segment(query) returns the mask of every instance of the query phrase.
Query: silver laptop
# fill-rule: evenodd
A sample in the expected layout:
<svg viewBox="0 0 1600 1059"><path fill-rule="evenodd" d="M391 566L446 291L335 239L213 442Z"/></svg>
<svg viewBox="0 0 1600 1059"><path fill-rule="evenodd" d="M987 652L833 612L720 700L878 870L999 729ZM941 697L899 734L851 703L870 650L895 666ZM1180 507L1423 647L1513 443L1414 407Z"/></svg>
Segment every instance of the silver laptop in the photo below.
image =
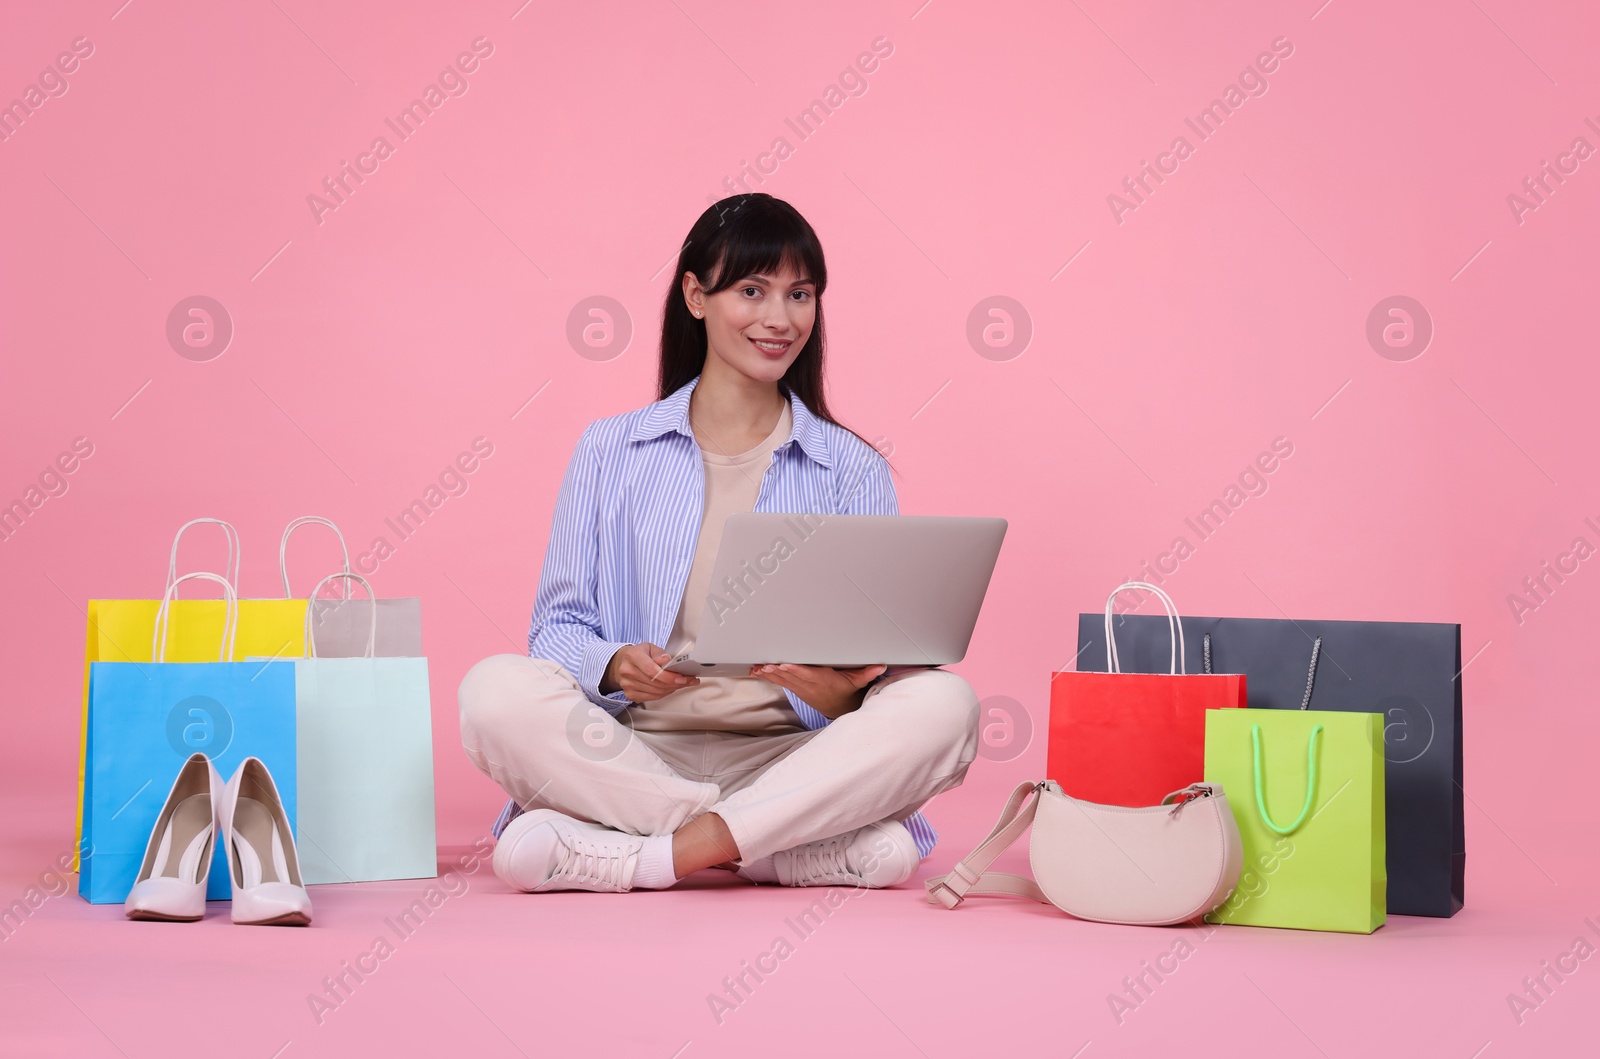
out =
<svg viewBox="0 0 1600 1059"><path fill-rule="evenodd" d="M1008 526L1003 518L971 517L734 513L726 519L696 642L685 644L664 668L688 675L745 676L751 664L784 662L844 667L883 663L896 666L945 665L963 660Z"/></svg>

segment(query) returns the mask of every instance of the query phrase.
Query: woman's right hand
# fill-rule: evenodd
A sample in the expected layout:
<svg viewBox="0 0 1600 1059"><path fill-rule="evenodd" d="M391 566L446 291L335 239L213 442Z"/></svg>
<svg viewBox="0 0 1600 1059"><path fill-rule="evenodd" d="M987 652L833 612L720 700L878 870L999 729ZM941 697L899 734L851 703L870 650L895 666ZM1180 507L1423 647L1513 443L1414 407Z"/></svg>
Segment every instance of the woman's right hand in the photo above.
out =
<svg viewBox="0 0 1600 1059"><path fill-rule="evenodd" d="M614 653L609 661L599 687L602 694L611 694L620 688L631 702L649 702L660 698L680 688L699 683L700 679L664 670L662 666L671 660L671 655L658 646L648 643L628 645Z"/></svg>

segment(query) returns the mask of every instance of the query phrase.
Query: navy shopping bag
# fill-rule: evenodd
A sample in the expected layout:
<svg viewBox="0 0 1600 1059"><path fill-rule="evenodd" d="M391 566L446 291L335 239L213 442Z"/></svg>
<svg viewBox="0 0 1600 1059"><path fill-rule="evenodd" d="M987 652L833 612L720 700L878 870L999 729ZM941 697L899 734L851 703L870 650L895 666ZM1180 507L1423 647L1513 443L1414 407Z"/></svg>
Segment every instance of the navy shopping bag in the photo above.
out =
<svg viewBox="0 0 1600 1059"><path fill-rule="evenodd" d="M166 604L173 590L170 585L157 618L153 662L94 662L89 669L83 834L78 893L93 904L124 902L140 870L149 836L179 769L193 752L205 752L224 780L250 755L261 759L275 780L292 830L296 822L296 694L293 661L164 663ZM223 583L228 604L218 657L230 656L238 606L230 584L213 574L189 574L177 582L195 578ZM217 842L208 881L207 900L228 900L232 888L221 842Z"/></svg>

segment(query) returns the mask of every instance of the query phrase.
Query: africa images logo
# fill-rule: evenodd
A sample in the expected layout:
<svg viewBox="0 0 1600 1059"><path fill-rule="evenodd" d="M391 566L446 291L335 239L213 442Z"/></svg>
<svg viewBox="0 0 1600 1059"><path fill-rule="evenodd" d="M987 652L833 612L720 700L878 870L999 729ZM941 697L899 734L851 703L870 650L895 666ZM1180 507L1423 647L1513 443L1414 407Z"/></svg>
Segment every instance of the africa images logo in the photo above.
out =
<svg viewBox="0 0 1600 1059"><path fill-rule="evenodd" d="M342 158L336 176L323 178L322 194L312 193L305 197L316 224L324 225L328 213L337 212L366 180L394 155L398 143L408 141L450 98L464 96L471 87L467 75L478 71L482 62L494 53L495 45L485 36L479 36L438 75L437 83L427 83L420 95L393 115L384 117L384 124L397 140L393 144L385 134L374 137L367 151L357 153L354 163Z"/></svg>
<svg viewBox="0 0 1600 1059"><path fill-rule="evenodd" d="M1219 95L1197 113L1183 119L1184 124L1202 144L1219 132L1221 128L1250 98L1264 96L1270 88L1269 76L1280 69L1282 61L1293 55L1296 46L1285 36L1279 36L1238 75L1237 83L1229 82ZM1157 154L1154 163L1141 157L1136 175L1123 178L1121 193L1107 194L1106 201L1114 221L1120 226L1125 223L1127 214L1136 211L1147 202L1157 188L1197 151L1197 146L1184 134L1173 139L1168 150Z"/></svg>

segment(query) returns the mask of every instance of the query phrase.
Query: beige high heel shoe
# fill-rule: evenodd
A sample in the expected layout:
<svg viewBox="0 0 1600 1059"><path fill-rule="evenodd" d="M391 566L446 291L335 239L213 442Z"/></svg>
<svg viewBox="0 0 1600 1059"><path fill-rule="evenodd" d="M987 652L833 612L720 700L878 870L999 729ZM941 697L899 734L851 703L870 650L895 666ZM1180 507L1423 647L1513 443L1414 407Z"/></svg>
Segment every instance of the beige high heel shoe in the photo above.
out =
<svg viewBox="0 0 1600 1059"><path fill-rule="evenodd" d="M213 858L215 830L214 808L222 802L222 781L206 754L197 752L184 763L154 824L140 871L125 901L125 914L129 919L186 922L197 921L204 916L208 878Z"/></svg>
<svg viewBox="0 0 1600 1059"><path fill-rule="evenodd" d="M311 922L311 901L302 881L295 844L277 788L266 766L256 757L245 758L228 782L219 817L232 883L232 919L235 924L306 926Z"/></svg>

